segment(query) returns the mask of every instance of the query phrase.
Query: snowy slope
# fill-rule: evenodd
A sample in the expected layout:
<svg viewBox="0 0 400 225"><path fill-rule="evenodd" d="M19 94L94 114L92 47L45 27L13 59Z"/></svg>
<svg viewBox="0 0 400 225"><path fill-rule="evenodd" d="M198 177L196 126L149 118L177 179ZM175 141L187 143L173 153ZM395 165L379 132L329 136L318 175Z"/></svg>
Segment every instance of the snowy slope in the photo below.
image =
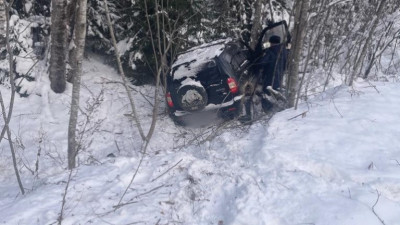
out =
<svg viewBox="0 0 400 225"><path fill-rule="evenodd" d="M62 224L151 224L286 225L301 224L346 225L379 225L384 223L388 225L400 224L400 106L400 83L377 83L371 84L360 81L352 88L340 86L330 90L300 106L298 110L289 109L277 114L270 120L265 117L249 126L242 126L236 121L205 128L184 128L175 126L161 108L157 128L138 174L122 200L122 206L117 206L136 169L142 155L139 151L141 144L139 135L129 115L128 101L115 71L94 59L90 59L85 64L81 107L91 119L87 124L81 115L81 131L84 127L88 133L83 139L87 147L79 156L80 167L73 171L67 194ZM0 168L0 224L44 225L57 224L69 173L66 169L66 142L70 86L66 94L55 95L47 87L48 78L42 77L35 93L28 98L17 98L12 127L17 147L22 178L28 194L20 196L11 165L10 153L5 140L1 141ZM151 103L154 91L152 87L146 86L134 89L140 116L146 131L150 123ZM39 162L38 172L34 172L37 158ZM2 94L6 96L7 90L1 87ZM89 114L91 105L95 105L93 112ZM116 157L107 157L111 153Z"/></svg>

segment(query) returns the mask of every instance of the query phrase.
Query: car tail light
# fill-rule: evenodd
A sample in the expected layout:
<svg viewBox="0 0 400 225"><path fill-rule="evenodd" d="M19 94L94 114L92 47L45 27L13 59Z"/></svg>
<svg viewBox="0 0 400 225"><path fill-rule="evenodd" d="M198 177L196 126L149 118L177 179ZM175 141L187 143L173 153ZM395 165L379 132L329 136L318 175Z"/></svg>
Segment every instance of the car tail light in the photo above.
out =
<svg viewBox="0 0 400 225"><path fill-rule="evenodd" d="M234 78L228 78L227 82L230 90L230 92L234 94L238 92L238 87L236 82Z"/></svg>
<svg viewBox="0 0 400 225"><path fill-rule="evenodd" d="M173 106L174 108L174 104L172 100L170 92L167 92L166 97L167 102L168 106L172 108Z"/></svg>

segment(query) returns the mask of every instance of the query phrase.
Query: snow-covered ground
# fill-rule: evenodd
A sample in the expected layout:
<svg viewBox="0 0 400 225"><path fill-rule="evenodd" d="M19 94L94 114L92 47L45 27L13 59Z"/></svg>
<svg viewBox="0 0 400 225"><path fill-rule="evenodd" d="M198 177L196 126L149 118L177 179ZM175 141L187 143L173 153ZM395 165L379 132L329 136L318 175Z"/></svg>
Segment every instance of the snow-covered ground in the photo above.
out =
<svg viewBox="0 0 400 225"><path fill-rule="evenodd" d="M400 225L400 83L370 83L359 81L353 87L339 86L326 92L303 104L297 110L289 109L276 114L272 119L262 118L251 125L242 126L235 121L204 128L188 128L176 127L161 108L156 130L137 175L121 201L121 199L140 161L142 154L140 137L131 117L127 97L115 71L104 65L99 60L91 59L85 62L81 106L86 115L81 115L80 131L85 130L82 140L84 148L79 154L79 167L73 171L65 198L62 224L113 224L117 225L134 224L156 224L279 225L313 224L318 225ZM27 192L25 196L20 195L11 162L10 152L6 140L0 142L0 224L15 225L44 225L57 224L69 175L66 169L67 129L71 86L65 94L57 95L49 90L47 77L41 77L28 98L17 98L11 126L23 183ZM135 87L134 93L139 113L146 131L150 124L151 106L154 90L152 86ZM8 99L8 90L0 86L3 98Z"/></svg>

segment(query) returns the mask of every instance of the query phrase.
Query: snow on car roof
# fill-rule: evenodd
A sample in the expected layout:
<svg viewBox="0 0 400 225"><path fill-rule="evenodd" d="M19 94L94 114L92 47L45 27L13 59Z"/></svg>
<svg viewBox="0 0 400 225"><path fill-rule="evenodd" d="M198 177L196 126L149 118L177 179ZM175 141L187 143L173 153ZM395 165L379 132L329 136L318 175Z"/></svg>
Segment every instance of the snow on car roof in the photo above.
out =
<svg viewBox="0 0 400 225"><path fill-rule="evenodd" d="M187 77L185 78L195 77L197 73L201 70L203 65L208 62L215 57L220 55L224 49L227 42L231 41L231 39L222 39L209 43L194 47L185 52L180 54L172 66L172 75L174 80L178 80Z"/></svg>

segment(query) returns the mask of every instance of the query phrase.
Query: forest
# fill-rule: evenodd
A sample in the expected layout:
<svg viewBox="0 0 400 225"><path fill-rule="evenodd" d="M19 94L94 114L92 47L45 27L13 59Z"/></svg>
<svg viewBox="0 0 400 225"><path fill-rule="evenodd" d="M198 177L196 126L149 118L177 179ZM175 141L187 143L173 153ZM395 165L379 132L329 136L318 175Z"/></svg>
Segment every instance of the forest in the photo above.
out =
<svg viewBox="0 0 400 225"><path fill-rule="evenodd" d="M135 218L142 224L248 224L239 218L228 220L236 211L223 210L215 205L209 207L211 200L231 201L235 196L211 197L211 183L200 185L207 177L217 175L210 168L218 169L219 160L236 158L228 151L222 151L227 154L209 152L211 148L236 150L229 143L237 138L247 137L256 142L256 131L264 132L261 127L268 127L276 112L260 115L253 125L242 124L235 121L222 122L199 128L178 128L168 119L167 78L178 55L193 47L226 39L238 40L253 49L263 29L275 22L286 21L291 35L289 59L283 82L285 97L288 101L285 113L291 117L288 121L306 117L316 98L331 98L335 112L344 118L334 99L337 93L348 93L351 99L362 96L365 88L372 87L377 93L382 94L376 84L391 85L400 81L400 1L395 0L153 0L0 0L0 103L2 115L0 142L0 182L12 186L0 185L0 212L6 209L14 197L21 198L51 184L57 186L48 198L59 198L52 205L54 215L41 215L34 224L89 224L93 220L97 224L134 224L125 216L120 222L115 219L136 209L144 212ZM69 193L82 194L85 186L96 186L88 166L100 166L96 176L107 174L122 182L117 184L105 175L97 182L110 183L106 192L108 200L102 198L101 207L106 206L107 210L86 213L91 219L73 219L73 205L80 201L77 196L68 198ZM246 170L246 174L232 175L227 190L221 185L219 194L226 192L238 194L241 189L232 184L254 172ZM248 165L247 159L257 161L257 155L244 155L232 165L236 166L219 172L229 177L229 172ZM27 224L28 216L20 220L13 217L0 224ZM217 208L224 219L204 218L199 214L214 215L211 211ZM252 224L294 224L286 219L273 222L258 221ZM375 210L375 204L372 209L374 219L378 218L378 224L386 224ZM140 199L152 193L163 200ZM160 214L153 218L146 218L155 207ZM175 199L185 195L186 200L178 201L169 199L176 191ZM385 198L393 200L398 210L399 196ZM164 180L167 173L178 187ZM179 182L188 182L183 193ZM376 187L377 203L382 193ZM397 94L382 88L391 94L390 102ZM244 138L239 140L241 147L247 144ZM295 224L315 224L296 220ZM390 128L391 134L398 134L398 130ZM101 218L110 218L114 222L107 222ZM198 153L196 148L209 150ZM316 173L321 165L314 164ZM138 202L146 206L133 207ZM376 167L372 161L368 169ZM400 190L395 184L391 189ZM188 205L193 208L186 212Z"/></svg>

